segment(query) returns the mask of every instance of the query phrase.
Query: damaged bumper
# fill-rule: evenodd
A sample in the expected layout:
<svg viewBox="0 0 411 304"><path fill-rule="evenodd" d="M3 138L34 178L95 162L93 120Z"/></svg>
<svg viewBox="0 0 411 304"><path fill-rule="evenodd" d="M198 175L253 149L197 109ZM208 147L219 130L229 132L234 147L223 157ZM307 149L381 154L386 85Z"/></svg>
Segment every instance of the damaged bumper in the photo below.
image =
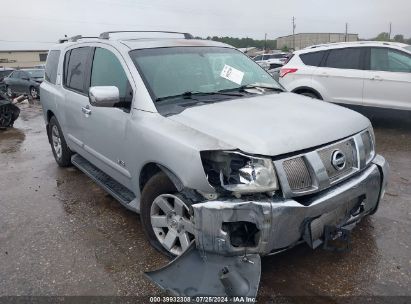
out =
<svg viewBox="0 0 411 304"><path fill-rule="evenodd" d="M196 244L162 269L146 274L159 286L170 291L174 294L188 296L210 295L215 296L240 296L255 297L257 293L261 270L260 256L272 254L288 249L301 242L306 242L314 249L322 244L326 245L330 226L340 231L350 230L365 216L375 212L386 188L388 173L388 165L382 156L376 156L370 165L360 173L341 183L319 193L295 199L286 199L279 197L268 199L237 199L209 201L192 205L194 216ZM190 274L182 277L181 273Z"/></svg>
<svg viewBox="0 0 411 304"><path fill-rule="evenodd" d="M322 243L323 230L326 225L341 227L348 224L353 225L366 215L375 212L385 189L387 183L388 165L382 156L377 156L371 165L359 174L326 190L314 195L292 199L275 198L268 200L233 200L209 201L193 205L194 214L196 246L201 251L218 253L224 255L239 255L247 253L257 253L261 255L267 255L290 247L303 240L307 241L311 247L316 248Z"/></svg>

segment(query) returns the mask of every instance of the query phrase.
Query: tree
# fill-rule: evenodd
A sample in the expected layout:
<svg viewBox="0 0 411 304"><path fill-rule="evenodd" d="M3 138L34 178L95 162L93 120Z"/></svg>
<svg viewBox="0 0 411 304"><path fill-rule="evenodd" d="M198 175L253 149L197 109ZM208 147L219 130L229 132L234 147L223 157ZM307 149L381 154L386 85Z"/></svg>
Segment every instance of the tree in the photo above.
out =
<svg viewBox="0 0 411 304"><path fill-rule="evenodd" d="M212 40L221 42L226 43L235 47L238 48L256 47L262 49L264 48L265 44L265 40L255 40L251 38L245 38L223 37L219 37L215 36L211 38ZM270 50L276 49L277 45L276 40L267 40L266 43L266 48Z"/></svg>
<svg viewBox="0 0 411 304"><path fill-rule="evenodd" d="M289 52L289 50L288 46L285 45L282 49L283 52Z"/></svg>
<svg viewBox="0 0 411 304"><path fill-rule="evenodd" d="M378 35L374 40L379 41L390 41L389 34L387 32L383 32L379 34Z"/></svg>
<svg viewBox="0 0 411 304"><path fill-rule="evenodd" d="M394 41L402 43L404 42L404 36L402 34L398 34L394 36Z"/></svg>

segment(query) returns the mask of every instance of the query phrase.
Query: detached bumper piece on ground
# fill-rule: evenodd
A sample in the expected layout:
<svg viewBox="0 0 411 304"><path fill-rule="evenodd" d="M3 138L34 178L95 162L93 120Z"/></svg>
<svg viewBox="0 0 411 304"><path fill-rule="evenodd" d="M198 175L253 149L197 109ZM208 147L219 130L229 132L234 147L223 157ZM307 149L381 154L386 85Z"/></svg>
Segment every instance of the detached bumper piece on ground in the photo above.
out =
<svg viewBox="0 0 411 304"><path fill-rule="evenodd" d="M326 190L302 199L293 199L275 198L264 200L252 200L248 201L238 199L209 201L192 205L195 229L196 244L162 269L147 273L147 276L159 286L175 295L186 296L233 296L256 297L260 280L261 268L260 256L275 254L305 241L313 249L321 245L326 249L340 251L348 249L349 233L364 216L374 213L384 193L387 182L388 166L384 158L378 155L364 171ZM342 248L333 245L332 241L342 241Z"/></svg>
<svg viewBox="0 0 411 304"><path fill-rule="evenodd" d="M20 111L20 109L12 103L12 102L4 93L0 92L0 129L3 129L8 128L13 126L15 120L19 117Z"/></svg>

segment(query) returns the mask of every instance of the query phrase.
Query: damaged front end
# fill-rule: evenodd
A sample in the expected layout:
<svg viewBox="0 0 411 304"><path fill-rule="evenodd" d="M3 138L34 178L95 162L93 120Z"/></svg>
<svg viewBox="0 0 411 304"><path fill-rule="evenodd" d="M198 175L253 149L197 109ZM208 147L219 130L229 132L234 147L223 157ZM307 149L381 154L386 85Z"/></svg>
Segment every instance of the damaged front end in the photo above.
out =
<svg viewBox="0 0 411 304"><path fill-rule="evenodd" d="M19 116L20 112L20 110L17 106L13 104L11 99L8 98L6 94L0 92L0 129L5 129L13 126L13 125L15 121Z"/></svg>
<svg viewBox="0 0 411 304"><path fill-rule="evenodd" d="M331 244L336 239L343 240L348 244L350 231L364 216L374 213L383 195L387 183L388 165L383 157L376 155L373 149L373 137L369 130L343 141L298 155L279 160L249 156L236 152L207 152L202 155L203 163L208 180L218 194L200 202L190 202L194 228L195 244L164 268L146 274L156 284L176 295L185 296L239 296L256 297L261 271L260 256L276 254L305 241L312 249L322 246L326 249L342 250ZM336 151L344 154L346 163L342 167L340 162L334 168L327 162L332 162Z"/></svg>

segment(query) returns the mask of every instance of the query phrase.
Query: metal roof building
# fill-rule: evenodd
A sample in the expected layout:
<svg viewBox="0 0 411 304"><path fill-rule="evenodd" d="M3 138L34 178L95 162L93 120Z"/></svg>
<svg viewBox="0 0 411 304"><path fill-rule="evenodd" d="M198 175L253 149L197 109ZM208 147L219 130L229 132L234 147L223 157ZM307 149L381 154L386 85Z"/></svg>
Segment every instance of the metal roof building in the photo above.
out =
<svg viewBox="0 0 411 304"><path fill-rule="evenodd" d="M312 45L350 41L358 41L358 34L348 33L347 35L344 33L298 33L298 34L285 36L279 37L277 39L277 48L282 50L285 46L289 49L293 49L297 50L305 48Z"/></svg>

